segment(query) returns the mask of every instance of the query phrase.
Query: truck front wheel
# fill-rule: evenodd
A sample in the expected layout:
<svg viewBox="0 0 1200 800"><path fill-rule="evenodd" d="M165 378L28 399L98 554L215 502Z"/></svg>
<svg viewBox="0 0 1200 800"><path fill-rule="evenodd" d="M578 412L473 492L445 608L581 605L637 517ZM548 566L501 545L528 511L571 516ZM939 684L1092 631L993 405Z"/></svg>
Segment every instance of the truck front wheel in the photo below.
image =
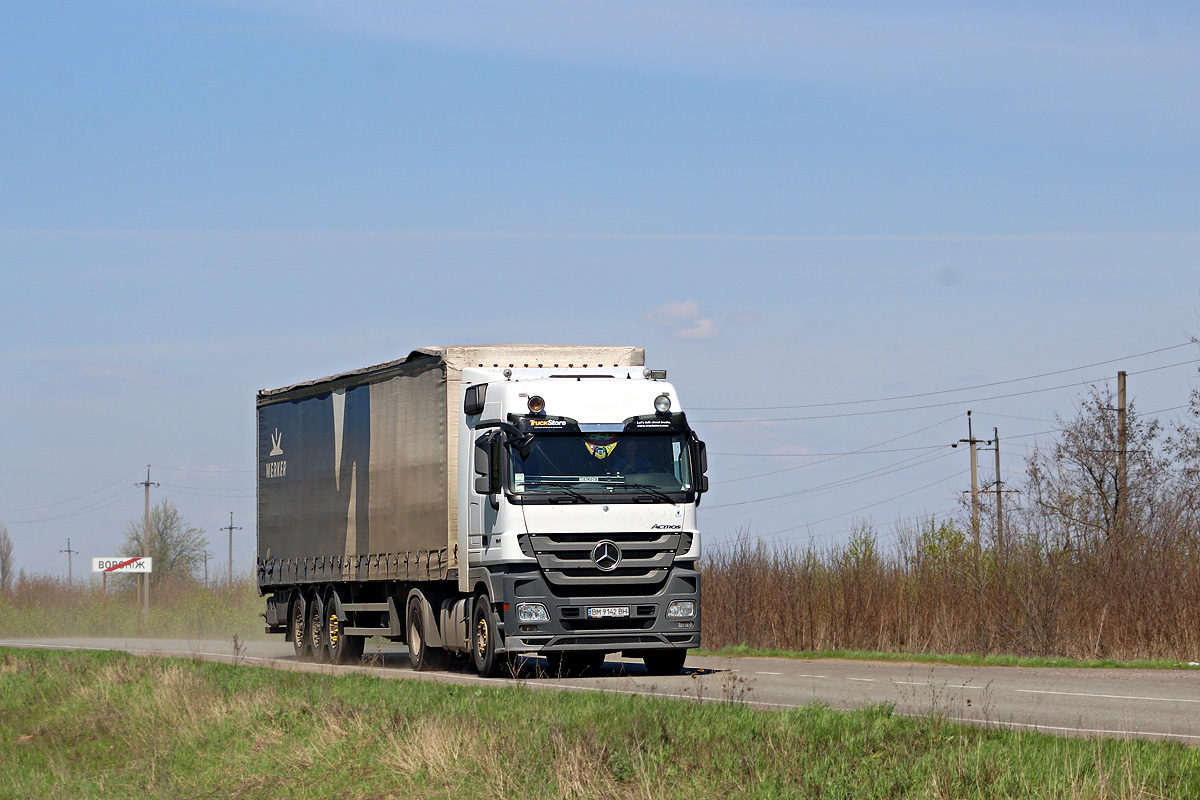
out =
<svg viewBox="0 0 1200 800"><path fill-rule="evenodd" d="M407 613L408 644L410 663L414 671L424 671L440 668L443 664L443 660L440 656L440 651L436 651L429 646L424 628L421 603L419 599L415 597L410 600Z"/></svg>
<svg viewBox="0 0 1200 800"><path fill-rule="evenodd" d="M509 662L497 653L498 639L490 610L490 601L486 595L481 595L475 600L472 618L472 652L475 668L481 677L497 677L503 674Z"/></svg>

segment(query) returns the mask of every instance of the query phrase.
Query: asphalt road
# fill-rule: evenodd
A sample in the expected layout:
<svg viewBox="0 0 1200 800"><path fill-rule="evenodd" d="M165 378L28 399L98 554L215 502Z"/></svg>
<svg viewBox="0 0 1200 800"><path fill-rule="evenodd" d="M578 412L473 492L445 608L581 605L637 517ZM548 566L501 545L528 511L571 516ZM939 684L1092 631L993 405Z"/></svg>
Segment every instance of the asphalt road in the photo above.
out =
<svg viewBox="0 0 1200 800"><path fill-rule="evenodd" d="M63 638L59 639L0 640L0 646L81 649L116 649L135 653L195 657L287 669L366 673L388 678L502 685L518 680L530 687L662 696L688 700L734 701L761 709L785 709L816 702L842 709L883 702L893 703L898 713L920 715L932 712L973 724L1029 729L1063 735L1176 739L1190 745L1200 745L1200 671L975 667L907 663L763 658L690 657L683 675L650 677L638 661L611 656L597 677L565 679L544 676L545 660L526 657L516 678L483 679L471 672L465 659L454 659L446 671L416 673L411 668L403 645L368 643L364 664L338 667L296 661L290 645L271 641L247 641L237 653L231 641Z"/></svg>

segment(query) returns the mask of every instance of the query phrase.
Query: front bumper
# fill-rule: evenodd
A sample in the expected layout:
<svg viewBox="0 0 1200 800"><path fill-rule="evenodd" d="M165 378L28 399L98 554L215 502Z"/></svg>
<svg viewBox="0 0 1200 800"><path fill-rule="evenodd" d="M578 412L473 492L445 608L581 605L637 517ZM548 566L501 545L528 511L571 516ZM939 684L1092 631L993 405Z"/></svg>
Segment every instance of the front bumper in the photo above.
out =
<svg viewBox="0 0 1200 800"><path fill-rule="evenodd" d="M492 576L503 588L501 601L508 606L501 613L505 651L512 653L535 653L551 651L583 650L609 652L695 648L699 646L701 630L700 579L698 570L674 566L660 591L652 595L556 596L541 574L535 570L506 573ZM551 619L541 623L521 623L516 616L517 602L538 602L546 606ZM666 618L667 608L673 600L690 600L695 602L695 616L688 619ZM587 609L598 607L629 607L629 617L589 619Z"/></svg>

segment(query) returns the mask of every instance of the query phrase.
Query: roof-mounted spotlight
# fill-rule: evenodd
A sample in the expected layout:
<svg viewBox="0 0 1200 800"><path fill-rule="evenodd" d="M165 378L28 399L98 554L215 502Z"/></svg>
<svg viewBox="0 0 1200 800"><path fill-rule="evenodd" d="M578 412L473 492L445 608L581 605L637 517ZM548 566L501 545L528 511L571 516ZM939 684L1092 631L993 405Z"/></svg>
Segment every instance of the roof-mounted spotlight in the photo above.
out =
<svg viewBox="0 0 1200 800"><path fill-rule="evenodd" d="M669 413L671 406L671 399L665 394L661 394L654 400L654 407L657 413L661 414L665 414Z"/></svg>
<svg viewBox="0 0 1200 800"><path fill-rule="evenodd" d="M527 406L530 412L535 414L543 412L545 408L545 401L541 396L535 395L528 398Z"/></svg>

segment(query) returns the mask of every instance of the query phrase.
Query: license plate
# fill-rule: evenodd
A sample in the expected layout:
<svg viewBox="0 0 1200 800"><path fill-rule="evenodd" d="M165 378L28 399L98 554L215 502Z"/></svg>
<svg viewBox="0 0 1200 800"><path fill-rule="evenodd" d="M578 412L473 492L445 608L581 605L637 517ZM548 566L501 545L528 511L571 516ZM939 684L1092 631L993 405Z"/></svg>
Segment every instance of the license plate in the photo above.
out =
<svg viewBox="0 0 1200 800"><path fill-rule="evenodd" d="M587 607L587 617L592 619L613 617L622 618L630 616L630 608L627 606L617 606L613 607Z"/></svg>

